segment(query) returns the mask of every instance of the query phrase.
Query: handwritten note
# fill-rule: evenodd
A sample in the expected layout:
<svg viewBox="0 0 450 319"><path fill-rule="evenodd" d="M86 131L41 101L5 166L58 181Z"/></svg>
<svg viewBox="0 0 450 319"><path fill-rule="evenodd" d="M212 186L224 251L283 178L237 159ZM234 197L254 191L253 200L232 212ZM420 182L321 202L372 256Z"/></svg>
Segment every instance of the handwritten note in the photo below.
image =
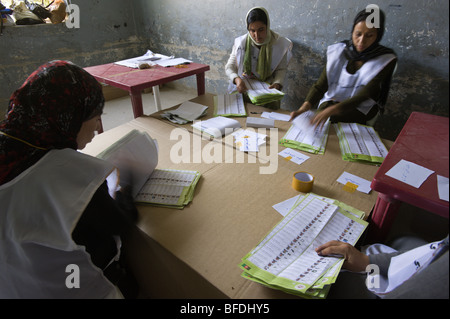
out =
<svg viewBox="0 0 450 319"><path fill-rule="evenodd" d="M386 173L386 175L403 182L416 188L419 188L423 183L430 175L435 172L431 170L411 162L402 159L393 167Z"/></svg>
<svg viewBox="0 0 450 319"><path fill-rule="evenodd" d="M285 149L279 153L279 155L299 165L301 164L308 159L309 159L309 156L305 155L290 148L287 148Z"/></svg>
<svg viewBox="0 0 450 319"><path fill-rule="evenodd" d="M364 193L369 194L371 190L370 184L371 182L369 181L347 172L345 172L336 180L340 183L346 185L350 182L352 185L356 185L357 186L356 190L357 190Z"/></svg>

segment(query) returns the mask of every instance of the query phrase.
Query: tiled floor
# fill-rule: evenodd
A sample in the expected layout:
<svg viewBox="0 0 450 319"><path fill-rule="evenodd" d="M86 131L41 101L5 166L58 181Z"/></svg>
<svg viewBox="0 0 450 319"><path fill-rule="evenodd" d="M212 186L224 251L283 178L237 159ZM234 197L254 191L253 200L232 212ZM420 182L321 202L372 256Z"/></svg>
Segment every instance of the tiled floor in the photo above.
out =
<svg viewBox="0 0 450 319"><path fill-rule="evenodd" d="M129 96L125 96L111 100L106 101L102 118L103 128L105 131L134 119L131 104L131 100ZM198 96L196 89L180 89L169 85L165 85L160 88L160 97L162 109L166 109ZM148 115L152 113L156 112L156 108L153 93L143 93L143 104L144 114Z"/></svg>

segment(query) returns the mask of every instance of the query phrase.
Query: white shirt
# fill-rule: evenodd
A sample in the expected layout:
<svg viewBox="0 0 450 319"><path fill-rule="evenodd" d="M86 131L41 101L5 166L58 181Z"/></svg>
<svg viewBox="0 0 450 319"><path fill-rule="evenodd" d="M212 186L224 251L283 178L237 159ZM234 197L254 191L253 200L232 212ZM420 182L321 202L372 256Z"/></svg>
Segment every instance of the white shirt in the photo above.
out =
<svg viewBox="0 0 450 319"><path fill-rule="evenodd" d="M50 151L34 165L23 172L13 180L0 186L0 298L120 298L121 294L115 286L105 278L101 270L94 265L84 246L77 245L72 238L72 233L80 217L96 191L114 169L111 164L99 159L83 154L71 149ZM66 266L75 265L79 268L79 278L80 288L68 288L65 281L76 272L66 272Z"/></svg>

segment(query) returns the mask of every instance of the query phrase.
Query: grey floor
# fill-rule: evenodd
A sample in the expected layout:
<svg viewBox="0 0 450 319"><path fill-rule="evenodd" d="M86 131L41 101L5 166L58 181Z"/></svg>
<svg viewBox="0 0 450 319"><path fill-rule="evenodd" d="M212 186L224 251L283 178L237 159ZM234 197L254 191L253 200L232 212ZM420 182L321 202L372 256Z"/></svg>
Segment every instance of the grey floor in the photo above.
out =
<svg viewBox="0 0 450 319"><path fill-rule="evenodd" d="M416 235L428 241L434 241L444 238L449 232L449 220L431 213L406 204L403 204L391 230L389 238L393 238L404 235ZM103 126L105 131L127 122L133 119L130 97L126 96L110 100L105 103L104 113L102 117ZM193 98L197 96L196 89L182 89L177 86L166 85L160 88L161 103L163 109L171 107ZM152 113L156 112L154 97L151 93L143 94L144 114L148 115Z"/></svg>
<svg viewBox="0 0 450 319"><path fill-rule="evenodd" d="M131 104L131 98L126 94L125 96L106 101L102 118L103 127L105 131L134 119ZM182 103L197 96L197 89L190 89L174 87L169 85L160 86L160 97L162 109L169 108ZM156 109L154 97L152 93L145 93L142 95L143 99L143 108L144 114L149 115L157 111Z"/></svg>

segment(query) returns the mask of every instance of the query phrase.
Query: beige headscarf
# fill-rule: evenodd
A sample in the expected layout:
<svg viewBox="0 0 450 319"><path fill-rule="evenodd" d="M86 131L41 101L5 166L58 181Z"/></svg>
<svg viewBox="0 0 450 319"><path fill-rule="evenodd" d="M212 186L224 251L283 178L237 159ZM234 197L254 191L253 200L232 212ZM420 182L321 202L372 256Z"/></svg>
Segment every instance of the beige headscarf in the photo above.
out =
<svg viewBox="0 0 450 319"><path fill-rule="evenodd" d="M270 22L269 15L266 9L262 7L254 7L247 12L246 19L246 24L249 15L253 10L258 9L262 10L266 14L267 20L267 35L264 43L258 43L251 37L250 32L248 32L245 52L244 59L244 72L248 75L252 73L251 56L251 43L260 47L260 50L256 70L260 77L260 80L265 81L271 74L272 47L273 43L275 42L278 37L278 35L270 29ZM248 24L247 27L248 30Z"/></svg>

